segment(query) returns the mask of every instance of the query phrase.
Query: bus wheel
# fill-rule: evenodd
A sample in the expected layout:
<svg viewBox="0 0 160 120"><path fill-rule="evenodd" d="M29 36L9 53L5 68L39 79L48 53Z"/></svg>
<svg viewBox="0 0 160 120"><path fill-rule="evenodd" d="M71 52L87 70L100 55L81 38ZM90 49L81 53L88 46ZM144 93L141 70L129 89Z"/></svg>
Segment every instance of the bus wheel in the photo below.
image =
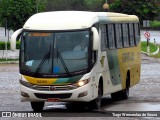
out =
<svg viewBox="0 0 160 120"><path fill-rule="evenodd" d="M128 99L129 95L129 91L130 81L130 75L128 71L126 81L126 88L123 90L119 91L115 93L112 93L111 96L113 100L121 100L122 99L123 100Z"/></svg>
<svg viewBox="0 0 160 120"><path fill-rule="evenodd" d="M126 86L126 89L125 89L120 92L122 100L123 99L124 100L128 99L129 95L129 86Z"/></svg>
<svg viewBox="0 0 160 120"><path fill-rule="evenodd" d="M102 91L101 84L99 82L98 89L98 97L97 98L90 102L91 103L90 106L92 109L100 109L101 105L101 103Z"/></svg>
<svg viewBox="0 0 160 120"><path fill-rule="evenodd" d="M31 102L31 106L34 111L42 111L44 106L44 103L46 102Z"/></svg>
<svg viewBox="0 0 160 120"><path fill-rule="evenodd" d="M123 100L128 99L129 95L129 87L125 88L127 89L121 91L121 97Z"/></svg>

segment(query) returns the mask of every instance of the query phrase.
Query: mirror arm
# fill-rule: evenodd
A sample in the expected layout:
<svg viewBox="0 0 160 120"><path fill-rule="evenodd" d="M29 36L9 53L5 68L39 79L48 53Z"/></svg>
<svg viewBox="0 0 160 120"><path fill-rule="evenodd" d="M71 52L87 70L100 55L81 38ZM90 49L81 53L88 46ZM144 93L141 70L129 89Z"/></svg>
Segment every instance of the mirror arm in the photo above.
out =
<svg viewBox="0 0 160 120"><path fill-rule="evenodd" d="M23 30L23 28L22 28L20 29L19 29L12 34L10 41L10 47L12 51L15 51L16 49L16 42L17 38L21 33Z"/></svg>

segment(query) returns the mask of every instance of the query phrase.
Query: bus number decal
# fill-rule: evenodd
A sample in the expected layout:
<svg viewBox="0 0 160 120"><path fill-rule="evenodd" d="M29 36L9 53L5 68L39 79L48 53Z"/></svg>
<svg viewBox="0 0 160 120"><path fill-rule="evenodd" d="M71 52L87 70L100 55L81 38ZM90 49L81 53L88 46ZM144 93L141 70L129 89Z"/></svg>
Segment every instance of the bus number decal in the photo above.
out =
<svg viewBox="0 0 160 120"><path fill-rule="evenodd" d="M37 80L37 83L43 83L41 84L46 83L47 83L47 80Z"/></svg>

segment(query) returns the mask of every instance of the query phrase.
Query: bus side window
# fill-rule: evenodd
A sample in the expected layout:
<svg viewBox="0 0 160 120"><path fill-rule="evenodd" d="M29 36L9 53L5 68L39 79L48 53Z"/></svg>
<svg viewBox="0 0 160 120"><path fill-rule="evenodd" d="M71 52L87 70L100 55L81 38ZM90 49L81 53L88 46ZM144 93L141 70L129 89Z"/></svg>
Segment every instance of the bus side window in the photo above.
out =
<svg viewBox="0 0 160 120"><path fill-rule="evenodd" d="M115 42L114 29L114 25L112 24L108 24L107 27L108 34L107 32L108 36L109 49L110 48L111 49L115 48Z"/></svg>
<svg viewBox="0 0 160 120"><path fill-rule="evenodd" d="M123 34L123 46L125 47L129 47L129 38L128 29L128 25L126 24L122 24Z"/></svg>
<svg viewBox="0 0 160 120"><path fill-rule="evenodd" d="M134 40L135 36L134 36L133 23L129 23L129 41L130 39L129 43L130 41L130 46L134 46L135 44L134 45Z"/></svg>
<svg viewBox="0 0 160 120"><path fill-rule="evenodd" d="M135 41L136 45L138 45L140 41L140 34L139 23L134 23L134 27L135 35Z"/></svg>
<svg viewBox="0 0 160 120"><path fill-rule="evenodd" d="M122 48L122 31L121 24L115 24L115 30L116 38L116 42L117 48Z"/></svg>
<svg viewBox="0 0 160 120"><path fill-rule="evenodd" d="M102 51L107 49L105 48L108 48L107 41L106 29L106 25L104 24L102 25L101 26L101 49Z"/></svg>

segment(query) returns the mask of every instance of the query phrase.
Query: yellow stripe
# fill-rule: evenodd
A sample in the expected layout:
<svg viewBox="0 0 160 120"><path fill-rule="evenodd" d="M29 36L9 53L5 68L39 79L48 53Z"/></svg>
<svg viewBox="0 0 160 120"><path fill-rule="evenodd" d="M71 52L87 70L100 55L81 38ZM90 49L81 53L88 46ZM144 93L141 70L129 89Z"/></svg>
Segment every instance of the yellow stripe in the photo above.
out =
<svg viewBox="0 0 160 120"><path fill-rule="evenodd" d="M23 75L24 78L30 83L40 85L52 85L55 81L56 83L57 78L37 78L26 76Z"/></svg>

